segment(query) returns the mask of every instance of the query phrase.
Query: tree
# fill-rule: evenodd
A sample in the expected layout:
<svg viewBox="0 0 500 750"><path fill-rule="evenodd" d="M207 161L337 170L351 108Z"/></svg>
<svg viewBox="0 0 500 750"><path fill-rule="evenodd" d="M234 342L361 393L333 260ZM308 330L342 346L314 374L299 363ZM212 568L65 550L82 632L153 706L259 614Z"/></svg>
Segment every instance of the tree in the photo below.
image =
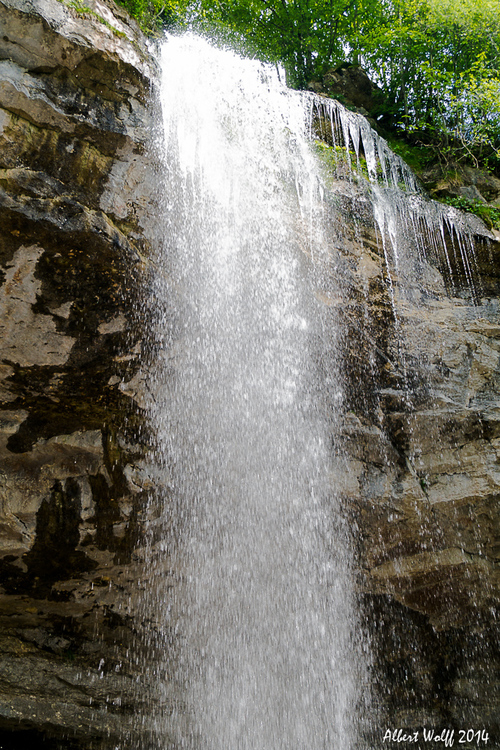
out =
<svg viewBox="0 0 500 750"><path fill-rule="evenodd" d="M327 70L346 62L363 66L385 93L383 125L435 145L443 155L450 150L475 158L497 154L500 141L500 77L498 71L500 60L500 0L407 0L120 0L126 3L142 3L174 9L168 17L181 16L196 27L264 60L284 64L289 84L306 89L311 81L320 79Z"/></svg>
<svg viewBox="0 0 500 750"><path fill-rule="evenodd" d="M299 88L305 88L311 80L318 77L329 68L342 62L350 51L353 61L359 60L360 46L370 9L376 6L378 1L370 0L200 0L193 8L197 24L205 28L214 27L234 41L236 37L243 42L243 46L269 61L282 63L286 70L289 83Z"/></svg>
<svg viewBox="0 0 500 750"><path fill-rule="evenodd" d="M420 133L437 145L444 154L448 149L474 157L485 149L492 154L496 152L500 136L500 79L497 72L500 60L500 5L498 0L461 0L460 4L447 0L389 0L385 5L381 25L370 28L365 37L364 62L385 91L387 102L386 122L399 127L407 133Z"/></svg>

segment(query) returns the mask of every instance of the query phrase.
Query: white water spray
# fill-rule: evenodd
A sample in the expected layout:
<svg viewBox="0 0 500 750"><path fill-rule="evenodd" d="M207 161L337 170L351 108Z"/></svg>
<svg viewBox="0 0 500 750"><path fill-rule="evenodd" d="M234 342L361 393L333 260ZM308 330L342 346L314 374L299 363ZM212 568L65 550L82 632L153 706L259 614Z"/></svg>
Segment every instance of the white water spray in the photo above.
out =
<svg viewBox="0 0 500 750"><path fill-rule="evenodd" d="M326 191L311 146L312 135L323 135L339 158L337 179L358 182L358 194L371 199L397 332L403 389L408 391L404 347L404 321L398 318L406 279L417 279L429 247L452 284L457 260L470 281L475 269L467 251L467 229L452 210L424 200L410 171L363 119L335 102L284 88L274 70L189 37L167 39L162 50L162 214L155 296L154 356L151 415L159 444L155 482L160 486L160 533L151 550L150 606L154 610L165 657L157 663L158 689L167 708L157 721L157 747L209 750L351 750L361 746L362 705L367 703L367 673L360 651L354 591L352 540L342 511L334 468L343 462L336 449L343 389L339 354L331 355L337 327L334 313L315 299L325 267L336 262L322 223L329 218L321 200ZM329 298L341 299L342 290L328 289ZM419 240L423 228L434 242ZM325 276L332 285L332 268Z"/></svg>
<svg viewBox="0 0 500 750"><path fill-rule="evenodd" d="M165 185L162 253L156 291L159 312L157 361L152 387L155 399L152 415L158 430L165 514L172 516L174 528L162 544L173 571L174 589L166 593L159 584L157 607L176 635L175 657L168 665L183 708L159 722L158 732L173 735L178 747L220 750L347 750L355 746L360 670L354 647L356 629L349 543L329 466L336 418L323 404L315 359L321 337L321 319L310 282L314 264L321 261L319 179L308 141L309 115L301 97L285 89L269 67L214 49L197 38L169 38L162 51Z"/></svg>

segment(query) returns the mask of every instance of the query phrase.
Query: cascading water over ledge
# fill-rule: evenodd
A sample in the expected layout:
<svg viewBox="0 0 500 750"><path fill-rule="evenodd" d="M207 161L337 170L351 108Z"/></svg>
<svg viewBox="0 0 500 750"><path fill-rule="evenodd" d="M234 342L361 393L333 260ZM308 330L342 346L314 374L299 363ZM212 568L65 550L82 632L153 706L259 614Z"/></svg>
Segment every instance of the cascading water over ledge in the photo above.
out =
<svg viewBox="0 0 500 750"><path fill-rule="evenodd" d="M329 160L330 169L336 176L364 181L368 180L375 217L379 230L381 243L390 245L392 258L396 264L402 252L432 262L442 269L451 292L455 292L464 278L468 293L477 298L479 278L475 257L473 236L479 234L494 240L494 236L486 230L481 221L471 214L464 214L451 207L429 199L425 196L414 175L403 160L390 149L386 141L372 129L364 117L348 110L336 101L303 92L304 105L309 111L310 135L333 147L334 155ZM426 247L432 247L428 258ZM360 161L365 163L364 171Z"/></svg>
<svg viewBox="0 0 500 750"><path fill-rule="evenodd" d="M151 149L155 103L149 99L159 66L148 41L116 5L88 0L89 14L56 0L2 0L0 126L0 386L0 744L7 747L149 750L222 744L296 747L295 737L309 731L306 747L327 743L369 750L389 748L387 737L455 731L455 747L498 746L499 486L500 242L485 242L486 228L461 232L458 214L439 220L443 208L405 187L401 174L386 184L377 160L371 179L361 134L378 142L359 117L325 101L327 122L335 107L335 140L318 143L320 98L285 91L257 64L263 87L224 83L222 120L204 142L216 159L196 158L195 169L180 169L173 140L166 160L163 134ZM244 131L266 111L270 87L278 99L300 102L267 137L269 119ZM220 211L217 174L228 175L225 160L261 171L264 187L242 180L246 169L238 169ZM210 103L203 68L192 83L202 107ZM234 253L249 226L261 246ZM220 65L237 75L241 62L229 54ZM179 80L178 54L165 75ZM252 132L259 149L238 149ZM230 349L234 368L224 370L223 353ZM342 122L355 134L346 150ZM461 730L473 737L472 746L459 742ZM265 239L270 228L277 229L279 241ZM253 333L243 346L236 331ZM278 161L271 155L277 135Z"/></svg>
<svg viewBox="0 0 500 750"><path fill-rule="evenodd" d="M355 412L379 421L372 435L381 442L382 461L395 462L391 424L382 424L381 407L392 399L410 442L418 442L412 412L419 397L412 384L410 351L401 314L416 296L421 276L439 288L426 260L439 260L453 287L455 270L449 249L454 247L468 282L476 281L469 229L452 210L424 200L410 171L363 119L333 102L285 89L272 69L188 36L168 38L162 47L162 212L154 293L153 365L149 378L150 414L158 438L156 469L162 534L151 550L152 582L144 607L153 611L168 649L157 668L170 679L157 685L167 704L174 689L176 707L157 717L157 734L185 748L283 750L365 747L375 711L368 720L370 655L357 604L354 563L357 540L349 504L351 460L345 448ZM343 222L348 211L362 242L367 222L378 228L369 243L384 269L388 320L397 335L397 351L384 356L387 382L359 400L346 378L350 346L348 237ZM342 166L326 175L312 148L312 134L326 136ZM375 369L383 347L374 338L366 340L370 353L362 379ZM413 444L405 463L418 486L420 449ZM434 258L428 258L428 242L420 240L422 227L432 233ZM366 160L367 180L359 164Z"/></svg>

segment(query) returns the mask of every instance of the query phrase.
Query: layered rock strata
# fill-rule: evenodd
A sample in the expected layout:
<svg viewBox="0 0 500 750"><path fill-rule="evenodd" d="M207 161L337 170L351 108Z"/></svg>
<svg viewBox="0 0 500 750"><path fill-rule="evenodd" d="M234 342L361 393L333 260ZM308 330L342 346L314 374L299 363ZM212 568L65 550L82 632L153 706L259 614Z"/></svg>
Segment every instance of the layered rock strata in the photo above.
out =
<svg viewBox="0 0 500 750"><path fill-rule="evenodd" d="M137 641L132 623L131 600L140 586L134 556L147 496L147 482L136 467L144 450L137 438L143 420L138 406L142 342L141 313L136 291L153 231L155 170L148 154L152 123L149 103L154 72L144 36L118 8L90 0L82 11L54 0L6 0L0 4L0 350L1 573L0 622L0 744L9 748L18 736L30 745L45 741L44 746L113 747L134 732L132 719L148 687L137 688Z"/></svg>
<svg viewBox="0 0 500 750"><path fill-rule="evenodd" d="M7 748L30 742L45 747L128 748L165 746L153 739L155 715L180 703L168 685L160 698L156 690L151 644L165 645L165 638L148 619L144 604L154 587L144 558L146 541L154 532L154 483L143 462L151 439L144 413L145 314L138 289L146 286L155 231L157 173L148 145L152 135L151 96L155 63L139 30L117 7L92 0L83 8L50 0L0 0L0 332L1 461L0 738ZM495 622L498 604L500 537L498 516L500 429L499 395L499 248L483 227L474 239L473 273L467 274L448 237L448 261L428 234L395 263L387 260L366 189L340 177L332 182L328 273L324 274L316 292L334 334L324 347L342 345L345 376L344 418L338 453L344 455L334 473L355 526L359 565L358 584L374 658L375 705L381 722L407 727L471 724L498 734ZM383 747L381 729L373 726L368 747Z"/></svg>
<svg viewBox="0 0 500 750"><path fill-rule="evenodd" d="M342 299L334 282L319 293L342 330L347 391L337 479L343 476L343 494L356 519L354 536L359 546L359 584L375 659L376 703L393 726L421 730L423 726L489 729L491 742L499 743L498 704L498 611L500 584L499 549L500 534L499 503L500 412L498 399L500 354L498 293L499 243L477 234L467 257L474 265L474 278L467 280L461 256L450 264L452 239L434 255L431 241L418 245L409 237L399 245L399 258L393 259L374 224L372 212L360 195L344 203L343 237L335 232L331 239L334 264L342 282ZM380 731L370 737L374 747L382 746Z"/></svg>

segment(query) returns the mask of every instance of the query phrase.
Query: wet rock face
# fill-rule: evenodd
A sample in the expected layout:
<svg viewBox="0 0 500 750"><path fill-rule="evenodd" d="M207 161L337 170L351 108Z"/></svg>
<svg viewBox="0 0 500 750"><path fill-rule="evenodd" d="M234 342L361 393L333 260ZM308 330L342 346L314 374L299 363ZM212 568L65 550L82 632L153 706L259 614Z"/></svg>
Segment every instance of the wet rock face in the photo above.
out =
<svg viewBox="0 0 500 750"><path fill-rule="evenodd" d="M495 394L498 388L500 350L497 301L485 298L478 304L444 296L424 302L414 289L413 300L410 295L398 304L398 322L402 336L398 344L390 340L386 368L375 368L380 412L378 425L360 411L346 415L347 429L362 465L356 468L362 502L365 564L370 570L369 579L375 591L391 592L411 608L426 613L438 629L470 624L471 617L493 620L498 604L499 583L498 550L500 538L498 507L499 411Z"/></svg>
<svg viewBox="0 0 500 750"><path fill-rule="evenodd" d="M415 246L402 244L397 264L387 262L370 214L359 194L343 209L355 219L346 223L341 243L332 228L331 247L337 247L332 263L342 279L342 301L325 286L320 295L340 329L345 371L345 409L340 440L342 458L336 472L345 501L356 519L354 535L359 557L359 589L365 602L365 623L372 641L377 702L388 725L417 730L430 725L463 728L464 721L487 727L496 737L500 729L494 706L499 697L494 688L498 659L497 621L500 584L499 545L500 539L499 502L500 414L497 395L500 382L500 336L497 280L498 243L476 239L475 251L468 247L469 261L476 262L472 285L458 266L446 269L443 257L425 263ZM376 745L382 738L374 733L369 740ZM489 253L491 273L487 275Z"/></svg>
<svg viewBox="0 0 500 750"><path fill-rule="evenodd" d="M154 226L154 168L147 151L152 125L149 103L154 72L141 32L117 8L89 0L84 16L56 0L5 0L0 3L0 463L0 629L1 673L0 744L46 742L48 747L84 746L113 748L124 734L131 734L134 707L140 704L129 654L143 647L135 639L129 600L139 585L133 561L148 495L138 467L146 446L136 438L144 420L130 384L139 377L142 330L137 291Z"/></svg>
<svg viewBox="0 0 500 750"><path fill-rule="evenodd" d="M144 38L117 7L90 0L84 16L56 0L0 0L0 641L0 744L10 747L25 742L45 747L148 748L148 722L158 697L144 657L149 624L140 602L155 588L142 559L145 536L154 526L154 496L143 461L149 438L143 412L143 315L137 287L147 279L147 259L155 232L157 174L147 148L153 123L148 103L155 74ZM367 196L339 179L330 240L335 278L326 275L316 291L325 311L325 330L341 327L331 346L343 345L345 408L340 444L348 459L336 467L342 494L356 522L360 589L373 646L379 705L403 727L466 719L494 725L492 678L496 648L493 623L498 602L500 539L498 516L500 421L498 402L500 339L498 245L477 237L473 292L459 261L453 269L427 245L429 263L409 266L403 258L391 279Z"/></svg>
<svg viewBox="0 0 500 750"><path fill-rule="evenodd" d="M498 516L498 474L500 422L497 394L500 383L500 336L497 271L499 243L478 235L454 267L442 248L432 258L431 245L417 248L409 230L407 241L401 235L397 262L384 245L363 191L354 189L350 198L340 198L341 184L334 188L336 195L329 240L334 277L325 274L317 293L325 305L332 328L337 325L342 352L344 390L344 411L339 443L340 453L348 458L347 469L337 468L343 494L358 512L360 559L364 589L374 594L390 594L409 607L428 616L434 628L443 629L494 620L498 606L500 526ZM474 269L470 279L459 266L464 260ZM488 256L492 272L486 277ZM338 212L344 213L345 221L338 221Z"/></svg>
<svg viewBox="0 0 500 750"><path fill-rule="evenodd" d="M453 163L446 169L439 165L435 165L423 171L420 176L424 184L432 196L438 197L463 197L473 201L477 201L495 206L499 205L500 199L500 179L480 169Z"/></svg>
<svg viewBox="0 0 500 750"><path fill-rule="evenodd" d="M345 63L335 69L328 70L319 81L312 81L307 88L318 93L325 94L339 100L348 107L366 116L374 116L383 105L383 92L377 85L372 82L366 73L360 66Z"/></svg>

